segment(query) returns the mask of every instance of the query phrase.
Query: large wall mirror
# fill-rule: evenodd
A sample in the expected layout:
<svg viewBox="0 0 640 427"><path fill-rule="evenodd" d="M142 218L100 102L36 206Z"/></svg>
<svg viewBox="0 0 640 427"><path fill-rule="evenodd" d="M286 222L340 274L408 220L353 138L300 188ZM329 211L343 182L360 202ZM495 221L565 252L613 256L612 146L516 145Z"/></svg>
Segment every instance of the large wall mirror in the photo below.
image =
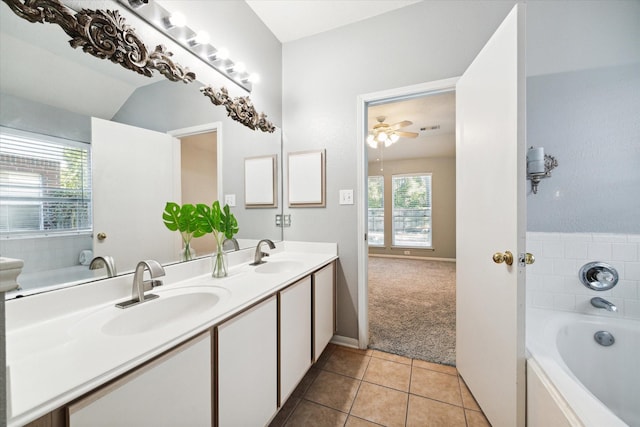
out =
<svg viewBox="0 0 640 427"><path fill-rule="evenodd" d="M98 255L113 256L118 274L130 273L141 259L156 259L166 265L180 261L180 235L163 227L162 212L166 202L211 204L215 200L237 200L231 209L238 220L240 230L236 237L242 248L254 247L259 239L282 240L282 229L274 224L282 208L246 209L242 202L244 195L244 159L253 156L276 156L276 199L282 198L282 142L280 129L270 133L252 130L228 118L224 108L214 106L199 90L208 82L172 82L159 75L149 78L69 47L69 37L56 25L30 23L18 17L3 2L0 17L0 123L3 139L0 161L3 177L2 197L11 195L12 201L0 205L0 256L25 260L18 282L23 289L7 293L8 298L106 278L106 269L89 270L88 261ZM209 255L213 247L204 238L195 245L197 256ZM83 8L105 8L103 2L83 2ZM157 39L144 42L155 45L164 43L163 36L156 32ZM48 186L52 180L58 183L55 196ZM31 160L22 149L26 146L35 152ZM68 198L68 203L59 204L61 194ZM116 2L110 2L107 7L121 9ZM10 144L16 152L6 152Z"/></svg>

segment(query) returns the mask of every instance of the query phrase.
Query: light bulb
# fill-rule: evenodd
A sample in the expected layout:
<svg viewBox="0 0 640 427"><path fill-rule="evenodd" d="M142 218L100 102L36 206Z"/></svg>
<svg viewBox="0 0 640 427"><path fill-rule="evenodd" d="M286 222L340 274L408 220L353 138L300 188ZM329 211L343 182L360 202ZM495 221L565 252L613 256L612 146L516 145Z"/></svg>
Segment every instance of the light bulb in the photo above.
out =
<svg viewBox="0 0 640 427"><path fill-rule="evenodd" d="M393 143L394 142L390 139L386 139L388 140L385 140L384 145L385 143L385 147L388 147L392 145Z"/></svg>
<svg viewBox="0 0 640 427"><path fill-rule="evenodd" d="M257 84L260 80L260 78L259 74L255 73L251 73L248 78L248 81L255 84L256 82Z"/></svg>
<svg viewBox="0 0 640 427"><path fill-rule="evenodd" d="M370 147L375 149L377 145L377 143L373 135L371 134L370 133L367 137L366 141L367 143Z"/></svg>
<svg viewBox="0 0 640 427"><path fill-rule="evenodd" d="M379 132L376 138L379 142L385 142L387 139L387 134L384 132Z"/></svg>
<svg viewBox="0 0 640 427"><path fill-rule="evenodd" d="M223 60L229 58L229 50L224 47L221 48L216 51L216 55L217 59Z"/></svg>
<svg viewBox="0 0 640 427"><path fill-rule="evenodd" d="M169 21L171 25L177 27L181 27L185 26L186 22L186 19L184 15L179 12L175 12L169 17Z"/></svg>
<svg viewBox="0 0 640 427"><path fill-rule="evenodd" d="M210 37L208 33L204 31L199 31L196 35L194 39L194 41L198 44L205 44L209 43Z"/></svg>
<svg viewBox="0 0 640 427"><path fill-rule="evenodd" d="M397 134L393 133L390 137L391 143L394 143L398 141L399 140L399 136Z"/></svg>

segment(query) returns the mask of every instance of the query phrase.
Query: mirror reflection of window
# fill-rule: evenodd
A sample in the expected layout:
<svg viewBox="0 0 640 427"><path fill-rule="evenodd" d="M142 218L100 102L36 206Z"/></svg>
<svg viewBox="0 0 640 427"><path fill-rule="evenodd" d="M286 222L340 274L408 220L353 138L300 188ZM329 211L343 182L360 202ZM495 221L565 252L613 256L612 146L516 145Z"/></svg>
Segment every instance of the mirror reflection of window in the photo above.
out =
<svg viewBox="0 0 640 427"><path fill-rule="evenodd" d="M15 131L3 128L0 132L0 231L4 237L19 237L23 234L34 236L48 234L52 232L91 231L91 190L90 145L33 133Z"/></svg>
<svg viewBox="0 0 640 427"><path fill-rule="evenodd" d="M28 291L37 288L58 285L69 281L70 276L75 280L88 280L95 274L79 261L81 254L86 252L87 262L91 259L92 235L92 215L91 146L86 143L3 127L0 127L0 239L2 256L24 260L24 266L18 280L21 290Z"/></svg>

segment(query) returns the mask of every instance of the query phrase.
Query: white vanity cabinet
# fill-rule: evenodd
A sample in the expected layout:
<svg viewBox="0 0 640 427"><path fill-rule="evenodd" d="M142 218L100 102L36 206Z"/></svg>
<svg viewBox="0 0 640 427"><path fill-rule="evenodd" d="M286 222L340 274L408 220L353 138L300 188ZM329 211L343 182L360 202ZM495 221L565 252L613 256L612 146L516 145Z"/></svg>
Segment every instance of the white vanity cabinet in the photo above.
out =
<svg viewBox="0 0 640 427"><path fill-rule="evenodd" d="M218 426L265 426L277 410L277 297L275 295L248 310L216 327L217 343L217 406Z"/></svg>
<svg viewBox="0 0 640 427"><path fill-rule="evenodd" d="M313 362L317 360L332 338L335 332L335 285L336 263L332 262L324 267L312 274L313 316Z"/></svg>
<svg viewBox="0 0 640 427"><path fill-rule="evenodd" d="M156 426L212 426L212 343L211 334L209 330L133 371L112 383L93 392L68 406L69 427Z"/></svg>
<svg viewBox="0 0 640 427"><path fill-rule="evenodd" d="M335 280L336 262L333 261L294 283L282 286L249 307L242 307L194 337L77 399L29 423L28 427L131 426L213 426L217 427L238 426L263 426L268 424L289 397L332 338L335 331Z"/></svg>
<svg viewBox="0 0 640 427"><path fill-rule="evenodd" d="M311 343L312 338L311 289L311 277L309 276L279 292L279 306L280 356L279 360L280 372L280 395L279 402L283 403L290 395L312 364Z"/></svg>

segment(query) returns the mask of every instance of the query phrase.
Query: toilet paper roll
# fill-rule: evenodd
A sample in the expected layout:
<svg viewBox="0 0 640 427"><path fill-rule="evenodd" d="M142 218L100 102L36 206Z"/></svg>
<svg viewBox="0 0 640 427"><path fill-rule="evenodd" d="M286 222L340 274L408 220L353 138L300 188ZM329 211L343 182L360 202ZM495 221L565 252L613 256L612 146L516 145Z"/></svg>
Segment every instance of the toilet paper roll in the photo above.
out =
<svg viewBox="0 0 640 427"><path fill-rule="evenodd" d="M79 264L84 265L88 266L93 258L93 252L90 250L82 250L80 253L79 258Z"/></svg>

